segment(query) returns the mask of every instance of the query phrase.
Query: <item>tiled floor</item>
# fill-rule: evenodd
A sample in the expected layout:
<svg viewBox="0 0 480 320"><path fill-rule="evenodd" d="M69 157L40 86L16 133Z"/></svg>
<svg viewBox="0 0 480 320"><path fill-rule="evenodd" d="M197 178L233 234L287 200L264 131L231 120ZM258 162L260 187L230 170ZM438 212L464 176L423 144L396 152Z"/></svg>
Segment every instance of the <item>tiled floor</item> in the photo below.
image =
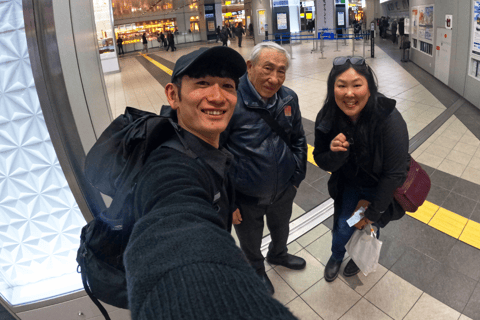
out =
<svg viewBox="0 0 480 320"><path fill-rule="evenodd" d="M390 224L380 233L383 244L378 271L366 277L362 274L349 278L340 277L330 284L323 279L323 271L330 255L332 217L289 244L289 252L302 256L307 262L307 267L300 271L293 271L280 267L267 266L267 272L276 290L274 297L291 309L301 319L462 319L480 319L480 251L409 216ZM480 223L480 152L478 139L472 122L465 124L470 111L454 115L412 154L425 168L432 177L432 189L427 200ZM382 42L376 49L376 58L367 60L377 74L380 92L397 100L397 107L407 122L410 138L419 132L450 106L453 94L446 96L436 93L422 75L421 83L412 74L424 72L412 64L400 65L392 55L400 52ZM327 41L323 60L319 52L312 52L312 42L292 46L293 59L285 84L295 90L299 97L308 144L313 145L314 120L325 99L328 73L334 56L352 54L352 47L339 45L340 52L335 52L336 44ZM137 60L138 54L129 54L119 60L123 72L105 76L113 115L118 116L127 105L158 113L162 105L167 103L162 84ZM309 163L306 178L299 191L294 205L294 219L329 198L326 186L329 175ZM173 63L182 55L199 47L193 46L181 48L174 53L154 52L149 56L163 58ZM242 49L234 47L247 59L253 44L247 38ZM356 55L362 55L362 42L358 41ZM210 47L216 44L201 44Z"/></svg>

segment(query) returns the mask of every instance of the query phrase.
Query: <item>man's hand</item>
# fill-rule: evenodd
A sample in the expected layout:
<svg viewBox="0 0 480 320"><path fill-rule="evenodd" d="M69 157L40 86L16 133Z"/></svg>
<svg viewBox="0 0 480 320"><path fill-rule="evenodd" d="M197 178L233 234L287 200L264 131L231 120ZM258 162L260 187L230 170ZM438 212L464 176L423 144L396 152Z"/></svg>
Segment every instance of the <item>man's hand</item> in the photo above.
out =
<svg viewBox="0 0 480 320"><path fill-rule="evenodd" d="M235 225L237 225L241 223L242 221L242 217L239 209L238 208L233 212L233 216L232 223Z"/></svg>
<svg viewBox="0 0 480 320"><path fill-rule="evenodd" d="M349 146L349 144L346 137L343 133L340 133L333 139L330 145L330 147L331 151L336 152L342 151L343 152L347 151L347 149Z"/></svg>

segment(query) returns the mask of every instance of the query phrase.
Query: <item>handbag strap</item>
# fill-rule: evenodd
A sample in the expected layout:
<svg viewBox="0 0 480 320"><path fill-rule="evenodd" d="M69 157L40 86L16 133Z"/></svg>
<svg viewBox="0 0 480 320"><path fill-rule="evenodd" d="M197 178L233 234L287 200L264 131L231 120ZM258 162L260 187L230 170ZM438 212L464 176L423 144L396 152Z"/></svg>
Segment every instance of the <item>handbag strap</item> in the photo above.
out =
<svg viewBox="0 0 480 320"><path fill-rule="evenodd" d="M273 131L277 133L288 146L291 150L292 149L292 145L290 139L290 138L284 129L280 125L270 114L268 111L264 112L263 112L259 110L257 111L265 122L270 126Z"/></svg>

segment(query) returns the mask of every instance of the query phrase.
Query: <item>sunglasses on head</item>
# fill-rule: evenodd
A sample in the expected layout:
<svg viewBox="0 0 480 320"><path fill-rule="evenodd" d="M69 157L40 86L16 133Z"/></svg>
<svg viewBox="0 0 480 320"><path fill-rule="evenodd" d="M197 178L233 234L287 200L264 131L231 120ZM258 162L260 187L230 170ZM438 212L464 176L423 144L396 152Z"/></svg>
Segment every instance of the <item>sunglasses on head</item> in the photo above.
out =
<svg viewBox="0 0 480 320"><path fill-rule="evenodd" d="M342 66L348 62L353 65L365 65L366 63L364 58L363 57L355 56L344 56L340 57L336 57L333 61L333 65L334 67L338 66Z"/></svg>

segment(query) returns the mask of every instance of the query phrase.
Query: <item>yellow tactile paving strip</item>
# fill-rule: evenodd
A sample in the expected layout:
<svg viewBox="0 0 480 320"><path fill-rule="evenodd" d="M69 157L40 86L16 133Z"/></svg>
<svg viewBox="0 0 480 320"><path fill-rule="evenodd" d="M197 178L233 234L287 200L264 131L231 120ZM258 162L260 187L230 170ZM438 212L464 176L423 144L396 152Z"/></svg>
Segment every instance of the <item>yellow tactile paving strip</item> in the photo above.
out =
<svg viewBox="0 0 480 320"><path fill-rule="evenodd" d="M463 242L479 249L480 249L480 224L455 213L440 207L426 200L423 205L414 213L407 212L408 215L430 226ZM309 162L317 166L313 157L313 151L314 147L308 144L308 151L307 158Z"/></svg>
<svg viewBox="0 0 480 320"><path fill-rule="evenodd" d="M414 213L407 212L408 215L430 226L463 242L479 249L480 249L480 224L455 213L440 207L426 200L423 205ZM140 54L150 62L171 76L172 70L164 66L158 62L143 54ZM315 162L313 156L314 146L308 145L307 157L308 161L318 167Z"/></svg>
<svg viewBox="0 0 480 320"><path fill-rule="evenodd" d="M140 53L141 57L142 56L150 62L162 70L166 73L171 76L173 72L172 70L161 64L148 56L144 54Z"/></svg>

